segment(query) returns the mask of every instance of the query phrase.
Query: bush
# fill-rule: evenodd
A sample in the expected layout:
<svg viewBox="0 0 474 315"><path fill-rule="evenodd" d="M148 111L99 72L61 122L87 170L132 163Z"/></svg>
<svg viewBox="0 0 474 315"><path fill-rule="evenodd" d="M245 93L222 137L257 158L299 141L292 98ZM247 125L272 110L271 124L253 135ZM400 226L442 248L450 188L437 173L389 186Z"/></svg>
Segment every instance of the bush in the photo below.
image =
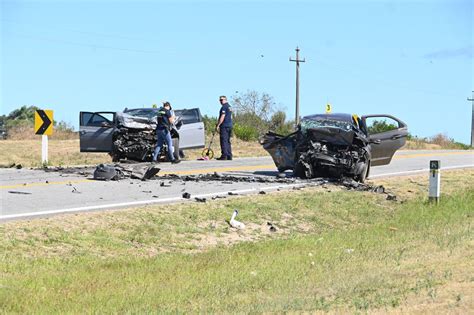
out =
<svg viewBox="0 0 474 315"><path fill-rule="evenodd" d="M239 139L245 141L257 140L258 139L259 133L257 129L251 126L246 125L234 124L233 131L234 131L234 135Z"/></svg>
<svg viewBox="0 0 474 315"><path fill-rule="evenodd" d="M215 129L217 122L217 118L204 115L202 117L205 129L206 134L209 135L213 133Z"/></svg>

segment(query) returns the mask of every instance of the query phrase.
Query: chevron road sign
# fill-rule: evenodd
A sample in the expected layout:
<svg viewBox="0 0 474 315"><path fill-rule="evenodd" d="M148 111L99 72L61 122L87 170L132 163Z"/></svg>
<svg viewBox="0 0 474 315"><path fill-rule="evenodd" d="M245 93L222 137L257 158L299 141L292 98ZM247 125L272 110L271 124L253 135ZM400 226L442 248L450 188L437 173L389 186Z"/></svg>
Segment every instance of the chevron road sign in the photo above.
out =
<svg viewBox="0 0 474 315"><path fill-rule="evenodd" d="M47 165L48 161L48 135L51 135L53 130L53 110L37 110L35 113L35 134L42 135L42 163Z"/></svg>
<svg viewBox="0 0 474 315"><path fill-rule="evenodd" d="M37 110L35 113L35 134L40 135L51 135L53 130L53 111L51 110Z"/></svg>

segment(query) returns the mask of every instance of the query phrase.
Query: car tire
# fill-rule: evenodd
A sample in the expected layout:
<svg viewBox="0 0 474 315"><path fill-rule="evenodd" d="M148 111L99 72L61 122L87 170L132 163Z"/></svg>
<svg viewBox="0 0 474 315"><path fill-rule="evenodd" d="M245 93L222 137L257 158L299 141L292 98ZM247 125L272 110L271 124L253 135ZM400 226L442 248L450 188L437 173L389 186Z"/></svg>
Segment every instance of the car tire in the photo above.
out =
<svg viewBox="0 0 474 315"><path fill-rule="evenodd" d="M369 169L369 162L365 162L363 167L361 173L356 176L356 180L361 183L364 183L367 177Z"/></svg>
<svg viewBox="0 0 474 315"><path fill-rule="evenodd" d="M174 138L172 139L173 147L173 155L175 160L180 160L180 155L179 142L179 138Z"/></svg>

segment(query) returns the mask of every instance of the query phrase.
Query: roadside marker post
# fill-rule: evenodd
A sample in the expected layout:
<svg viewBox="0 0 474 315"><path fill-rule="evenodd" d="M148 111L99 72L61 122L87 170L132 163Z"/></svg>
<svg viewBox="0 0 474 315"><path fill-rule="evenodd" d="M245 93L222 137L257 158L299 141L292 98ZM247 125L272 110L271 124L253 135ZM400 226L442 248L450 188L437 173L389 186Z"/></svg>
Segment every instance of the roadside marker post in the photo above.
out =
<svg viewBox="0 0 474 315"><path fill-rule="evenodd" d="M430 163L429 187L429 201L439 203L440 193L440 160L431 160Z"/></svg>
<svg viewBox="0 0 474 315"><path fill-rule="evenodd" d="M42 135L42 164L48 163L48 135L51 135L53 131L53 110L37 110L35 113L35 134Z"/></svg>

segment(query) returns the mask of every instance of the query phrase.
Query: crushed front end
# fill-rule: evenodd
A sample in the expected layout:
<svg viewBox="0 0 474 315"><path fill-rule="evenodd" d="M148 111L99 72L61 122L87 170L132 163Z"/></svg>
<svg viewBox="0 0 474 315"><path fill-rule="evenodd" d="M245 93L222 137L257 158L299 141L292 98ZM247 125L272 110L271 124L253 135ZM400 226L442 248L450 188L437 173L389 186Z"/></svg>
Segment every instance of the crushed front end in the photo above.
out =
<svg viewBox="0 0 474 315"><path fill-rule="evenodd" d="M156 117L148 117L134 116L123 113L119 113L117 116L117 127L113 135L113 143L111 155L114 161L118 161L124 159L136 161L151 161L153 152L156 145ZM174 128L171 130L172 138L179 138L178 129Z"/></svg>
<svg viewBox="0 0 474 315"><path fill-rule="evenodd" d="M370 159L370 148L368 140L364 133L350 120L336 120L328 118L323 115L315 115L302 120L296 132L286 136L279 135L271 132L267 133L260 142L271 155L277 167L280 172L291 168L295 176L302 178L329 177L351 177L357 180L364 181Z"/></svg>

